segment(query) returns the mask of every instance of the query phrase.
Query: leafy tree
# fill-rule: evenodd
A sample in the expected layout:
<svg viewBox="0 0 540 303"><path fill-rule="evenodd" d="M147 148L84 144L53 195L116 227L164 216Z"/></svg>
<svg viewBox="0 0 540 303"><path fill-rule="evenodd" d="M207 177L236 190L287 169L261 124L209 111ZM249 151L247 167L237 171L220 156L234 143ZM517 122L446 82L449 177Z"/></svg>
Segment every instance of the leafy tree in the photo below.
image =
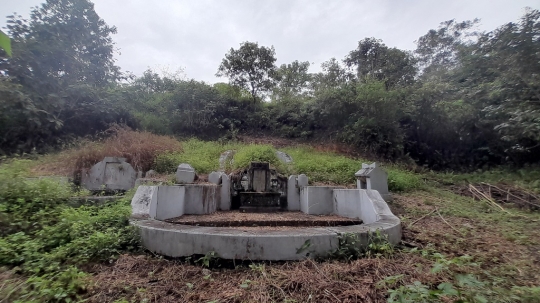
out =
<svg viewBox="0 0 540 303"><path fill-rule="evenodd" d="M30 20L25 20L20 16L9 16L7 27L12 38L13 57L0 60L0 74L4 83L0 98L1 107L6 108L16 116L27 117L33 121L33 127L28 126L23 129L13 120L2 118L1 149L23 151L49 144L61 136L70 133L82 135L104 128L106 124L121 118L115 115L121 110L107 100L110 96L104 88L114 85L120 75L119 68L114 64L112 34L116 33L116 28L108 26L94 11L94 6L89 0L48 0L43 4L33 9L30 15ZM102 113L91 119L79 119L93 111ZM9 100L19 100L16 104ZM9 92L8 88L18 90Z"/></svg>
<svg viewBox="0 0 540 303"><path fill-rule="evenodd" d="M9 38L4 32L0 30L0 48L4 50L8 56L11 56L11 42Z"/></svg>
<svg viewBox="0 0 540 303"><path fill-rule="evenodd" d="M416 41L417 45L415 52L417 56L418 62L424 73L432 73L442 68L452 68L457 66L459 62L459 52L465 47L473 43L478 34L474 30L475 26L479 23L480 19L475 19L471 21L456 22L455 20L449 20L441 23L437 30L432 29L425 35L421 37Z"/></svg>
<svg viewBox="0 0 540 303"><path fill-rule="evenodd" d="M275 86L276 80L275 51L273 46L269 48L262 46L259 47L258 43L250 42L243 42L238 50L231 48L226 55L218 69L216 76L221 77L225 76L229 78L229 83L236 86L249 90L254 101L264 93L269 91Z"/></svg>
<svg viewBox="0 0 540 303"><path fill-rule="evenodd" d="M326 61L321 64L322 72L313 75L311 85L316 94L323 92L330 89L334 89L341 88L349 83L353 76L347 69L345 65L344 67L336 58L331 58L330 60Z"/></svg>
<svg viewBox="0 0 540 303"><path fill-rule="evenodd" d="M274 99L281 100L301 95L308 91L311 78L311 76L308 72L310 64L308 61L302 62L296 60L289 64L282 64L277 70L278 83L274 91Z"/></svg>
<svg viewBox="0 0 540 303"><path fill-rule="evenodd" d="M415 65L415 61L411 54L396 48L389 48L378 39L372 38L366 38L358 43L357 49L350 52L343 62L349 67L355 67L359 79L371 78L380 81L384 81L387 88L392 88L396 86L404 86L412 84L417 71Z"/></svg>

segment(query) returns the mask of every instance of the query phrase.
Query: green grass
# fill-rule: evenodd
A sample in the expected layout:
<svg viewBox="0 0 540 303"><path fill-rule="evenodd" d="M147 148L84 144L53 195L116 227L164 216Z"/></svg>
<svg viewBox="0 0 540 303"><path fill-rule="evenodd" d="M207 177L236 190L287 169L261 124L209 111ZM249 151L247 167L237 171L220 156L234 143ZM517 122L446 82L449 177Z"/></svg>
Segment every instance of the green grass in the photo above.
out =
<svg viewBox="0 0 540 303"><path fill-rule="evenodd" d="M259 145L234 143L222 144L218 142L208 142L192 139L182 142L183 152L163 154L156 157L155 168L158 172L167 173L172 173L176 171L176 167L181 163L188 163L193 166L198 173L207 174L220 168L218 158L226 150L236 150L232 167L227 167L228 170L247 167L251 161L259 161L268 162L282 174L306 174L312 182L318 182L342 185L350 185L356 183L354 174L360 169L362 164L372 162L362 159L355 159L329 152L320 152L311 147L303 146L283 148L282 150L290 155L293 159L293 163L289 165L282 163L275 155L276 149L269 145ZM395 166L384 167L388 174L389 190L398 192L414 190L423 187L421 176Z"/></svg>
<svg viewBox="0 0 540 303"><path fill-rule="evenodd" d="M427 176L445 184L474 183L484 182L494 184L501 183L508 183L527 189L536 193L540 193L540 167L536 166L528 166L518 169L510 167L505 167L495 168L490 170L480 171L465 174L448 172L444 173L431 173Z"/></svg>

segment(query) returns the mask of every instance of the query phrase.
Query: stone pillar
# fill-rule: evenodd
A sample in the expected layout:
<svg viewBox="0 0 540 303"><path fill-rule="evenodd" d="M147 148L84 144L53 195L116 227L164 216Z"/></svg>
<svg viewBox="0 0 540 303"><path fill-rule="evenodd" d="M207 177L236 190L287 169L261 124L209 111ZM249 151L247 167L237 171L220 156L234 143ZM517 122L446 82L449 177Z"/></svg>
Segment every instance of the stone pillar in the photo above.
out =
<svg viewBox="0 0 540 303"><path fill-rule="evenodd" d="M220 210L226 211L230 210L231 206L231 185L230 178L227 174L222 174L221 177L221 189L220 196L221 194Z"/></svg>
<svg viewBox="0 0 540 303"><path fill-rule="evenodd" d="M298 176L298 181L297 183L299 187L309 186L308 185L308 181L309 181L308 177L304 174L302 174Z"/></svg>
<svg viewBox="0 0 540 303"><path fill-rule="evenodd" d="M300 194L299 189L297 185L297 175L292 175L288 178L287 189L287 207L289 211L299 211L300 209Z"/></svg>
<svg viewBox="0 0 540 303"><path fill-rule="evenodd" d="M210 173L208 177L208 182L218 185L221 184L222 181L221 176L225 174L222 172L216 172L214 171Z"/></svg>

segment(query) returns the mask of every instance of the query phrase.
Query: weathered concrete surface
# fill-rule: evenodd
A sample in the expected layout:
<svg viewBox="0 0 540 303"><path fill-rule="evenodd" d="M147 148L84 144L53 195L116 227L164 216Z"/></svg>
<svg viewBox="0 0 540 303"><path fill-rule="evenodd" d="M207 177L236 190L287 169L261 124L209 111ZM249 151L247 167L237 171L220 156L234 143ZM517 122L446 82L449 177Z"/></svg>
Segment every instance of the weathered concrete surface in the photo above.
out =
<svg viewBox="0 0 540 303"><path fill-rule="evenodd" d="M306 214L317 215L325 215L332 214L334 209L333 196L333 189L338 187L314 186L305 186L300 188L300 210Z"/></svg>
<svg viewBox="0 0 540 303"><path fill-rule="evenodd" d="M221 184L221 176L225 173L221 172L214 172L216 171L212 172L208 175L208 182L218 185Z"/></svg>
<svg viewBox="0 0 540 303"><path fill-rule="evenodd" d="M245 231L241 229L193 226L169 223L152 219L153 205L157 205L157 199L159 192L149 187L135 193L139 200L148 200L147 196L152 195L149 204L132 202L136 209L132 218L132 223L140 228L143 245L150 250L157 253L173 257L188 256L195 254L205 254L212 251L216 252L221 258L228 259L259 260L299 260L307 257L324 256L338 248L340 235L353 233L359 237L358 246L364 248L368 246L374 233L378 231L382 234L387 235L390 243L395 245L401 241L401 221L392 214L388 206L376 190L352 190L338 189L331 187L302 187L308 199L315 197L315 203L308 202L306 207L317 205L317 200L325 202L324 212L329 205L331 213L336 211L334 202L338 201L337 212L342 213L355 210L355 203L348 201L342 204L343 199L357 199L360 211L360 218L365 224L349 226L300 228L276 231L260 230ZM177 188L194 189L197 185L177 186ZM206 185L207 189L211 187L219 188L219 186ZM143 216L146 210L150 215ZM320 198L327 195L327 198Z"/></svg>
<svg viewBox="0 0 540 303"><path fill-rule="evenodd" d="M137 173L129 163L125 162L126 158L110 157L105 157L104 160L94 165L90 170L82 172L81 181L81 186L91 191L99 191L103 190L108 191L125 191L134 187L137 177Z"/></svg>
<svg viewBox="0 0 540 303"><path fill-rule="evenodd" d="M293 158L291 156L284 152L280 151L276 151L276 155L279 160L287 164L291 163L293 162Z"/></svg>
<svg viewBox="0 0 540 303"><path fill-rule="evenodd" d="M185 203L184 214L193 214L197 215L214 213L216 211L220 201L220 187L216 185L198 184L191 184L183 186L185 189Z"/></svg>
<svg viewBox="0 0 540 303"><path fill-rule="evenodd" d="M142 185L153 186L162 185L164 182L161 180L159 180L151 178L138 178L135 182L135 187L137 188Z"/></svg>
<svg viewBox="0 0 540 303"><path fill-rule="evenodd" d="M340 216L357 219L361 219L361 211L360 190L356 189L334 189L333 192L334 203L333 206L333 213Z"/></svg>
<svg viewBox="0 0 540 303"><path fill-rule="evenodd" d="M246 232L237 229L193 226L173 224L149 220L133 221L133 223L141 228L141 233L143 244L146 248L156 253L174 257L189 256L195 254L205 254L211 251L216 252L219 257L226 259L259 260L300 260L308 257L323 256L338 248L339 241L336 233L323 228L309 228L284 231Z"/></svg>
<svg viewBox="0 0 540 303"><path fill-rule="evenodd" d="M224 211L232 209L231 208L231 183L230 178L228 175L224 174L221 177L222 183L221 181L220 196L220 205L219 209Z"/></svg>
<svg viewBox="0 0 540 303"><path fill-rule="evenodd" d="M366 189L377 190L382 196L389 195L388 184L388 177L387 173L383 170L375 163L369 164L363 163L361 169L355 173L357 180L357 189Z"/></svg>
<svg viewBox="0 0 540 303"><path fill-rule="evenodd" d="M165 220L181 216L185 213L185 198L187 195L187 189L183 186L157 186L157 189L152 196L156 196L156 211L155 220Z"/></svg>
<svg viewBox="0 0 540 303"><path fill-rule="evenodd" d="M196 175L194 168L190 165L185 163L183 163L178 166L175 176L176 176L176 181L180 184L185 184L192 183L195 181Z"/></svg>
<svg viewBox="0 0 540 303"><path fill-rule="evenodd" d="M151 204L154 193L157 191L157 186L139 186L135 194L132 199L131 203L132 211L132 217L139 217L144 218L148 217L155 218L155 206L152 214L150 211Z"/></svg>
<svg viewBox="0 0 540 303"><path fill-rule="evenodd" d="M299 174L297 178L297 183L299 187L308 186L309 180L309 178L304 174Z"/></svg>
<svg viewBox="0 0 540 303"><path fill-rule="evenodd" d="M292 175L288 177L287 190L287 209L290 211L296 211L300 210L300 190L298 186L297 185L297 175Z"/></svg>
<svg viewBox="0 0 540 303"><path fill-rule="evenodd" d="M233 163L233 159L235 152L234 150L227 150L220 155L219 160L219 169L222 171L224 171L228 168L226 167L231 167Z"/></svg>

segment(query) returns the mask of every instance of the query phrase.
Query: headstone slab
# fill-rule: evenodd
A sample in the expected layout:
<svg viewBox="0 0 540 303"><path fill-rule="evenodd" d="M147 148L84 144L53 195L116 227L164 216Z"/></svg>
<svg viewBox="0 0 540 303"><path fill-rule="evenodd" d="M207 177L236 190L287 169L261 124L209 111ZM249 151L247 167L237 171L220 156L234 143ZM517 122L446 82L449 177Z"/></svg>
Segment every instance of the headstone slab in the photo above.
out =
<svg viewBox="0 0 540 303"><path fill-rule="evenodd" d="M235 153L235 151L233 150L227 150L220 155L219 160L219 169L220 171L224 171L228 168L226 167L232 165L233 161L233 157Z"/></svg>
<svg viewBox="0 0 540 303"><path fill-rule="evenodd" d="M104 160L96 164L89 170L82 172L81 185L85 188L91 191L126 191L134 187L138 174L129 163L125 162L126 158L114 157L105 157Z"/></svg>
<svg viewBox="0 0 540 303"><path fill-rule="evenodd" d="M297 179L297 183L298 187L301 187L308 186L309 178L304 174L300 174Z"/></svg>
<svg viewBox="0 0 540 303"><path fill-rule="evenodd" d="M175 175L177 183L182 184L192 183L195 181L196 175L194 168L189 164L185 163L181 163L178 167Z"/></svg>
<svg viewBox="0 0 540 303"><path fill-rule="evenodd" d="M279 160L287 164L292 163L293 161L292 157L286 153L281 151L276 151L276 155Z"/></svg>
<svg viewBox="0 0 540 303"><path fill-rule="evenodd" d="M218 185L221 184L222 180L221 179L224 174L223 172L217 172L213 171L215 172L211 172L208 177L208 182Z"/></svg>

